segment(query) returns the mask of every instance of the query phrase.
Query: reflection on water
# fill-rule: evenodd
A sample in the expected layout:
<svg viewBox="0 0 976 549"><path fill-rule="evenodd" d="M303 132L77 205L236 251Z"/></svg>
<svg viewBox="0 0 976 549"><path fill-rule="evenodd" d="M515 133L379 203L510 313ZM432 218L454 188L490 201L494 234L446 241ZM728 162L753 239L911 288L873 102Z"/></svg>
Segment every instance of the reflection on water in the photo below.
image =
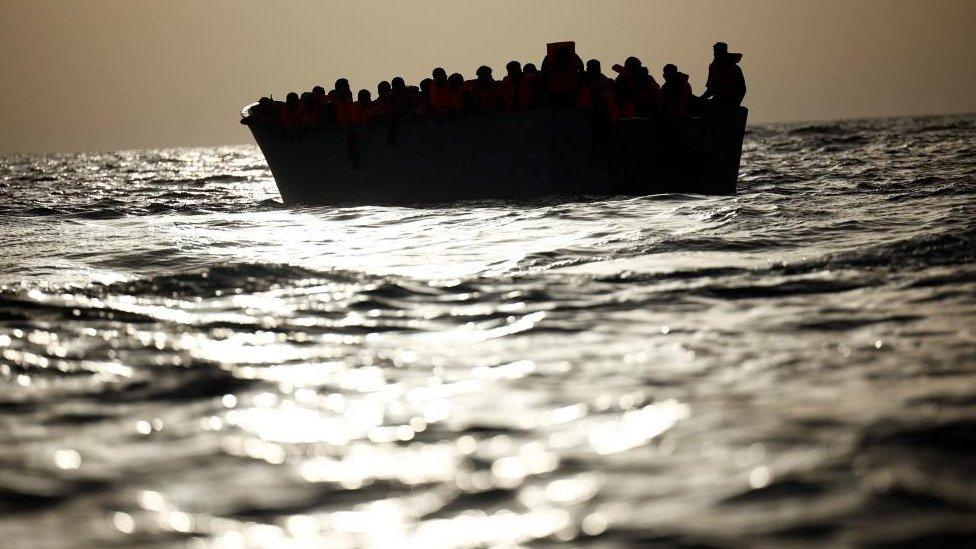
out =
<svg viewBox="0 0 976 549"><path fill-rule="evenodd" d="M727 198L682 196L446 205L430 208L282 208L260 154L249 146L0 159L0 285L0 531L5 547L144 546L283 547L470 547L562 542L596 546L945 544L966 546L975 535L976 475L969 458L976 443L976 374L975 118L947 117L753 128L747 138L740 195Z"/></svg>

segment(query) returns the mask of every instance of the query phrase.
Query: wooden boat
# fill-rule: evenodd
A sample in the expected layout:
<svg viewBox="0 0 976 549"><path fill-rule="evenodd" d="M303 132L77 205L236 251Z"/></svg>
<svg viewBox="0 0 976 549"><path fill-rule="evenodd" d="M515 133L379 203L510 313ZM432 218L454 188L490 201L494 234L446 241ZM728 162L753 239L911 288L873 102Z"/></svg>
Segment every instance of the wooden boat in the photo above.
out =
<svg viewBox="0 0 976 549"><path fill-rule="evenodd" d="M667 128L644 118L631 118L601 125L595 124L590 110L574 108L545 108L537 110L437 118L430 117L345 128L334 127L296 131L249 122L252 105L242 110L243 122L248 125L271 170L285 204L417 204L475 199L530 199L543 196L638 195L675 192L726 195L735 193L747 113L745 108L690 119Z"/></svg>

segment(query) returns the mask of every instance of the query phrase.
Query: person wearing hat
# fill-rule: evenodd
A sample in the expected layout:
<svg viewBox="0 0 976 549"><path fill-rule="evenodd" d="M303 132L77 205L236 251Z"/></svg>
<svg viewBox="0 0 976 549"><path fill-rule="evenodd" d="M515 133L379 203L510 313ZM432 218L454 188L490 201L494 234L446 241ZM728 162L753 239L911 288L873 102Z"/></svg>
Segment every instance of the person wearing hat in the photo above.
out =
<svg viewBox="0 0 976 549"><path fill-rule="evenodd" d="M701 100L707 100L710 104L718 107L727 108L737 107L741 104L746 92L745 80L741 69L738 64L742 57L742 53L729 53L727 44L723 42L718 42L713 45L714 60L709 66L705 92L701 96Z"/></svg>

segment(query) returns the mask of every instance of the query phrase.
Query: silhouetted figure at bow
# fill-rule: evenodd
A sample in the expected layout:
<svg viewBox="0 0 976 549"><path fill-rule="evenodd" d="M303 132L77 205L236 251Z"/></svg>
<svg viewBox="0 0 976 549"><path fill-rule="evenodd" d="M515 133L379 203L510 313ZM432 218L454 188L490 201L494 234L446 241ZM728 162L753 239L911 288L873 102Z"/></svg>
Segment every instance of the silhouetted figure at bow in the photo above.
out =
<svg viewBox="0 0 976 549"><path fill-rule="evenodd" d="M721 109L729 109L740 105L746 93L746 86L742 71L738 64L742 57L741 53L728 53L728 45L723 42L716 42L713 47L714 59L709 66L705 93L701 95L701 100L707 100L711 107Z"/></svg>
<svg viewBox="0 0 976 549"><path fill-rule="evenodd" d="M661 113L665 121L672 122L685 117L690 109L695 98L688 80L688 75L679 71L675 64L666 64L663 69L663 77L665 82L661 90Z"/></svg>
<svg viewBox="0 0 976 549"><path fill-rule="evenodd" d="M273 127L279 125L280 121L279 112L279 103L268 97L261 97L255 106L251 108L246 115L240 122L245 125L250 122L254 122L260 125Z"/></svg>

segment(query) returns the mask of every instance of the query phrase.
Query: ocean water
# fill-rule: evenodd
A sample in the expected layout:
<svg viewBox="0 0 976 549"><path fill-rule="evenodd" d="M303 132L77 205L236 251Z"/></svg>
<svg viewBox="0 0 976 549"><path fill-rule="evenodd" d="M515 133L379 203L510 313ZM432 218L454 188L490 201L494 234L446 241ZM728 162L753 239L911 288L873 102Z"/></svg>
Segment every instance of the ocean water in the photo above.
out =
<svg viewBox="0 0 976 549"><path fill-rule="evenodd" d="M285 208L255 146L6 157L0 165L0 546L20 547L470 547L571 544L586 547L693 546L970 546L976 540L976 115L750 127L746 140L737 197L674 195L508 203L445 204L435 207Z"/></svg>

